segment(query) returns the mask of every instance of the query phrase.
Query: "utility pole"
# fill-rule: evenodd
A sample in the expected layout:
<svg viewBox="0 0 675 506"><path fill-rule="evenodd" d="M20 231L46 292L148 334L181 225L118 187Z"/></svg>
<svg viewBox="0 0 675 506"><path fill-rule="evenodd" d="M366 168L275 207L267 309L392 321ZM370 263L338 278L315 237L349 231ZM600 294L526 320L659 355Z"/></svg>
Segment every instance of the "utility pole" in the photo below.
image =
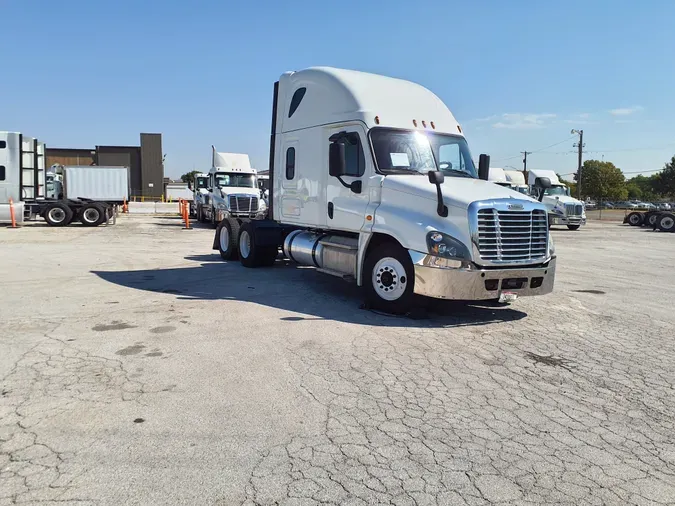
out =
<svg viewBox="0 0 675 506"><path fill-rule="evenodd" d="M528 154L532 154L532 152L531 152L524 151L520 153L524 155L523 162L524 175L527 182L528 175L527 172L527 156Z"/></svg>
<svg viewBox="0 0 675 506"><path fill-rule="evenodd" d="M578 160L577 183L577 187L578 199L581 200L582 178L582 164L583 148L586 146L583 142L583 130L579 130L573 129L571 132L572 135L577 134L579 135L579 141L572 146L578 148Z"/></svg>

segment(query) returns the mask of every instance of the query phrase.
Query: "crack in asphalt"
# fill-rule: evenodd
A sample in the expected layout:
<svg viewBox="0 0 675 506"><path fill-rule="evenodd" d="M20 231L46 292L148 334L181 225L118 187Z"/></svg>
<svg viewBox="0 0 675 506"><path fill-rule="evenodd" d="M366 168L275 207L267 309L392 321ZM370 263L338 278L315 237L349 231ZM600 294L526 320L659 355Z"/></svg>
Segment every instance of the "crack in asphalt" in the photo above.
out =
<svg viewBox="0 0 675 506"><path fill-rule="evenodd" d="M675 504L675 346L670 342L664 350L662 336L643 333L640 340L622 338L630 331L610 317L601 319L575 314L576 321L559 321L555 330L566 335L566 342L552 340L551 334L540 330L535 315L522 322L501 324L498 334L485 327L479 336L465 329L410 328L365 330L349 344L318 340L287 347L292 367L304 392L327 413L321 430L312 436L300 435L263 452L246 486L246 505L290 504L390 504L402 505L451 504Z"/></svg>
<svg viewBox="0 0 675 506"><path fill-rule="evenodd" d="M50 419L82 408L84 404L110 404L120 402L139 402L144 392L143 384L130 378L121 361L98 356L83 351L67 341L52 336L61 323L52 323L39 342L21 356L0 383L3 394L0 398L0 495L0 504L41 503L46 502L60 503L95 504L97 500L71 494L72 482L85 471L71 463L77 451L62 451L47 444L40 436L40 425Z"/></svg>

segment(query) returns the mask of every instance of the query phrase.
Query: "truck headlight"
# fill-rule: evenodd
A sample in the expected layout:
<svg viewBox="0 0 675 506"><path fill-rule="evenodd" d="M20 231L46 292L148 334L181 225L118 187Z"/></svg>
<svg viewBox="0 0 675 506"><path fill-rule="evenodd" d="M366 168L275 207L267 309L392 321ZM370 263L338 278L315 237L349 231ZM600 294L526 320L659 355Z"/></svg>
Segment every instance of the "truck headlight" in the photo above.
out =
<svg viewBox="0 0 675 506"><path fill-rule="evenodd" d="M428 233L426 238L429 254L436 256L447 258L470 260L470 254L468 248L460 241L446 234L437 231L433 231Z"/></svg>

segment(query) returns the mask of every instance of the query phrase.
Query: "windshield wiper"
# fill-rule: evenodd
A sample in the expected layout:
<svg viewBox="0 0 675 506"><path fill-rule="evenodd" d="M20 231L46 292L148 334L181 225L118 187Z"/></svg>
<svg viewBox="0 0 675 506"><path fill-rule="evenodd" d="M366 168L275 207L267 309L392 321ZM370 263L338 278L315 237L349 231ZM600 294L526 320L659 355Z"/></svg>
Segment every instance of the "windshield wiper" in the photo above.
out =
<svg viewBox="0 0 675 506"><path fill-rule="evenodd" d="M474 177L470 174L466 172L459 169L444 169L441 171L445 173L448 172L459 175L463 177L467 177L472 178Z"/></svg>
<svg viewBox="0 0 675 506"><path fill-rule="evenodd" d="M417 174L421 175L423 174L414 169L403 167L396 167L392 168L386 169L388 173L393 174Z"/></svg>

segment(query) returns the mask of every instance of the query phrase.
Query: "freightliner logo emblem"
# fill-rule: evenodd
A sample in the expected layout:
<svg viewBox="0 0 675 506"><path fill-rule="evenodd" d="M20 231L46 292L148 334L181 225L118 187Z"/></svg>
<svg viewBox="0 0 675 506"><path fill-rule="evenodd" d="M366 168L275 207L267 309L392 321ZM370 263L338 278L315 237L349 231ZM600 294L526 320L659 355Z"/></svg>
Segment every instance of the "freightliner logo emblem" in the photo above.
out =
<svg viewBox="0 0 675 506"><path fill-rule="evenodd" d="M521 204L509 204L508 207L509 210L521 210L523 209L523 205Z"/></svg>

